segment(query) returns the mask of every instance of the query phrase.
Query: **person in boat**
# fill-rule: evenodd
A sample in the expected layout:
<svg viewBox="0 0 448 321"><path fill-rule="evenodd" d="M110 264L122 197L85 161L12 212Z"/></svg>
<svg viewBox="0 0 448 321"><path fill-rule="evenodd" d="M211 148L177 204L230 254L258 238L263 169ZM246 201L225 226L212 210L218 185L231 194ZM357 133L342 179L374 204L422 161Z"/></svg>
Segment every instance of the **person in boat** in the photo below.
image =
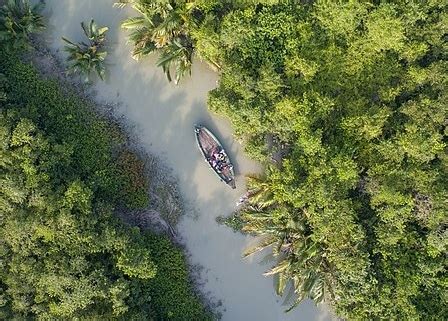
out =
<svg viewBox="0 0 448 321"><path fill-rule="evenodd" d="M228 163L224 165L223 168L224 169L232 170L233 169L233 165L229 163Z"/></svg>
<svg viewBox="0 0 448 321"><path fill-rule="evenodd" d="M218 173L221 173L224 168L225 168L223 162L218 160L217 164L215 168Z"/></svg>
<svg viewBox="0 0 448 321"><path fill-rule="evenodd" d="M218 146L213 153L211 155L211 159L214 160L219 163L219 162L223 161L225 157L223 157L222 152Z"/></svg>
<svg viewBox="0 0 448 321"><path fill-rule="evenodd" d="M225 159L225 155L223 150L219 150L221 151L218 153L217 157L220 161L224 161Z"/></svg>
<svg viewBox="0 0 448 321"><path fill-rule="evenodd" d="M217 149L214 153L213 151L212 157L217 160L221 160L220 161L224 160L225 156L223 155L223 151L218 148Z"/></svg>
<svg viewBox="0 0 448 321"><path fill-rule="evenodd" d="M221 147L217 146L210 158L210 163L212 167L216 170L218 174L221 174L223 170L227 169L229 164L226 164L226 157L224 151Z"/></svg>
<svg viewBox="0 0 448 321"><path fill-rule="evenodd" d="M215 154L212 154L212 156L209 160L210 165L220 174L223 168L223 162L218 158L217 158Z"/></svg>

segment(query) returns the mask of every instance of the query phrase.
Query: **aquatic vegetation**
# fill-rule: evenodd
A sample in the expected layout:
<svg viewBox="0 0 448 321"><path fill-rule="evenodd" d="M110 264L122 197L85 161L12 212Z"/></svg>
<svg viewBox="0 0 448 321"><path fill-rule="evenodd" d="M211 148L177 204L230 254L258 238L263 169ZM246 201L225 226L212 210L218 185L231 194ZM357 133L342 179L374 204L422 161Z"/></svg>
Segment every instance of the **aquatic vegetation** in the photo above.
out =
<svg viewBox="0 0 448 321"><path fill-rule="evenodd" d="M41 1L32 7L28 0L7 0L5 4L0 9L0 43L4 46L11 48L27 47L29 39L32 34L43 30L45 26L41 13L44 5Z"/></svg>
<svg viewBox="0 0 448 321"><path fill-rule="evenodd" d="M222 216L218 216L215 221L219 224L223 224L230 228L235 232L240 232L244 226L244 222L241 218L240 214L238 213L234 213L230 216L226 216L228 217Z"/></svg>
<svg viewBox="0 0 448 321"><path fill-rule="evenodd" d="M125 202L134 208L144 208L149 205L148 190L148 181L146 176L141 174L145 172L145 167L143 162L136 154L129 151L122 151L117 158L117 163L121 171L126 172L127 176L122 178L126 181L125 185L128 192L125 197Z"/></svg>
<svg viewBox="0 0 448 321"><path fill-rule="evenodd" d="M101 80L104 80L106 69L105 61L107 54L104 44L106 39L106 32L108 31L108 27L98 27L93 18L87 26L84 22L81 22L81 26L85 35L88 39L88 43L83 42L75 43L64 37L62 38L65 43L64 49L68 54L68 69L70 73L78 73L84 77L84 81L88 82L90 79L90 73L95 72Z"/></svg>

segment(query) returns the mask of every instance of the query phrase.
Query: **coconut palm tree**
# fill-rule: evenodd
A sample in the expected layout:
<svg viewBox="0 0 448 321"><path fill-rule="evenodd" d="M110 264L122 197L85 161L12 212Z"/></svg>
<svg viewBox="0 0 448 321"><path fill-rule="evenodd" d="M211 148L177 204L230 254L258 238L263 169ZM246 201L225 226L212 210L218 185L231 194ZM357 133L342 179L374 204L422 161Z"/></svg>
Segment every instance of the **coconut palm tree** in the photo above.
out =
<svg viewBox="0 0 448 321"><path fill-rule="evenodd" d="M257 207L268 207L274 205L276 202L274 198L274 193L272 189L273 186L271 182L267 180L263 177L254 175L248 175L247 178L247 182L248 192L250 196L249 201L252 204L256 204ZM269 174L269 167L267 170Z"/></svg>
<svg viewBox="0 0 448 321"><path fill-rule="evenodd" d="M184 27L187 18L184 14L180 14L181 9L174 6L167 2L153 2L149 3L138 1L126 1L126 3L131 3L133 8L142 15L138 17L130 17L122 22L122 27L131 31L130 38L138 52L133 51L133 57L138 59L142 56L150 53L155 49L159 49L171 43L173 39L181 35L185 35L186 31ZM141 48L148 48L150 49L141 51Z"/></svg>
<svg viewBox="0 0 448 321"><path fill-rule="evenodd" d="M68 54L68 59L69 65L68 69L70 73L77 73L81 74L86 82L89 81L91 72L96 72L100 79L104 80L106 68L105 67L105 60L107 53L104 49L104 44L106 37L107 27L103 27L99 28L92 18L88 25L81 21L81 26L88 40L87 44L86 42L75 43L62 36L62 38L66 45L64 49Z"/></svg>
<svg viewBox="0 0 448 321"><path fill-rule="evenodd" d="M121 25L125 29L130 30L129 39L134 45L132 53L132 57L137 60L144 56L148 55L157 49L156 43L153 40L153 30L155 26L152 20L152 16L146 6L142 4L138 3L134 3L132 7L142 15L138 17L131 17L123 21Z"/></svg>
<svg viewBox="0 0 448 321"><path fill-rule="evenodd" d="M130 41L134 43L134 47L132 53L133 58L137 60L156 51L161 54L157 63L164 71L169 81L172 81L171 74L174 68L175 75L174 80L177 84L181 78L187 74L191 74L192 60L194 49L188 30L194 22L194 18L190 14L193 7L192 3L185 2L163 1L146 2L139 0L123 0L116 4L121 7L127 4L131 4L134 9L140 13L140 17L131 17L122 22L122 27L131 31L129 37Z"/></svg>
<svg viewBox="0 0 448 321"><path fill-rule="evenodd" d="M162 68L167 77L168 81L172 81L171 72L172 67L174 67L175 75L174 81L178 85L179 80L187 74L191 74L192 58L193 52L193 48L190 44L184 42L188 41L185 38L183 44L181 39L174 39L170 44L166 46L161 50L159 58L157 62L157 66L163 67Z"/></svg>
<svg viewBox="0 0 448 321"><path fill-rule="evenodd" d="M276 293L283 296L288 281L291 280L293 285L291 289L296 295L293 305L287 310L289 311L299 304L306 296L318 303L324 299L325 291L325 265L320 246L309 237L299 237L295 239L291 238L288 244L283 244L286 248L282 254L277 256L279 259L276 265L263 275L268 276L273 275L276 279Z"/></svg>
<svg viewBox="0 0 448 321"><path fill-rule="evenodd" d="M28 0L8 0L0 9L0 41L6 46L15 48L28 46L29 39L32 34L44 29L45 25L41 14L44 4L40 2L33 6L31 6Z"/></svg>
<svg viewBox="0 0 448 321"><path fill-rule="evenodd" d="M294 309L304 298L309 297L317 303L323 300L329 283L326 274L328 264L324 258L322 249L319 243L313 240L306 223L296 215L290 215L287 208L262 209L251 206L243 210L242 216L246 224L242 230L259 236L258 242L244 252L243 257L246 257L270 247L273 255L277 262L264 276L274 276L277 295L283 295L288 282L292 282L291 290L296 296L294 303L288 310ZM287 297L291 297L291 292Z"/></svg>
<svg viewBox="0 0 448 321"><path fill-rule="evenodd" d="M248 177L248 186L249 196L248 205L242 209L240 215L245 224L242 231L259 236L258 242L244 251L243 258L252 255L267 248L271 248L273 258L276 259L276 264L263 275L274 277L277 295L284 295L287 284L291 283L290 292L286 296L286 302L295 293L295 299L292 305L287 311L291 310L301 302L304 298L309 297L318 303L324 299L327 289L331 289L331 283L328 277L329 273L328 263L323 255L323 250L319 242L313 240L312 230L306 222L304 214L299 210L277 201L273 189L273 183L269 178L254 176Z"/></svg>

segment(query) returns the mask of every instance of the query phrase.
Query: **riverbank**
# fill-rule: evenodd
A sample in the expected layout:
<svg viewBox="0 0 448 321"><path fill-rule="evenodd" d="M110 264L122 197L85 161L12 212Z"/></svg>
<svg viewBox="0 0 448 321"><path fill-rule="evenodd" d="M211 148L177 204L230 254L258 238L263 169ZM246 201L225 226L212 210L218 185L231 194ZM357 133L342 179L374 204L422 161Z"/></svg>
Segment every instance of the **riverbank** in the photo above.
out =
<svg viewBox="0 0 448 321"><path fill-rule="evenodd" d="M192 288L185 256L167 237L124 224L116 217L115 213L131 214L140 209L150 208L148 186L143 183L143 162L130 148L121 129L114 123L97 114L91 101L80 95L65 83L42 77L32 65L20 61L18 52L0 50L0 72L2 79L1 88L4 93L1 105L2 154L4 162L2 166L2 221L0 226L3 254L2 287L7 294L0 314L3 319L36 317L51 318L108 318L123 316L140 319L181 319L186 317L208 321L211 317Z"/></svg>
<svg viewBox="0 0 448 321"><path fill-rule="evenodd" d="M64 68L64 62L47 48L41 37L37 36L32 39L32 50L24 54L24 61L31 63L44 79L57 81L61 90L69 94L75 93L95 109L94 111L116 128L122 142L121 147L131 153L137 155L144 165L142 172L148 185L148 192L149 204L146 208L136 209L131 209L124 207L117 208L114 212L124 223L132 227L138 227L156 234L166 236L174 243L183 250L187 258L189 254L181 235L177 232L177 226L186 210L182 207L184 203L179 192L177 181L172 172L158 157L149 153L142 145L131 124L123 117L117 118L114 112L118 102L96 102L94 98L96 94L91 84L87 84L74 77L67 75ZM200 275L204 268L198 264L189 264L188 269L190 281L194 288L196 295L200 297L203 304L209 311L218 311L218 307L223 304L218 301L213 301L205 296L201 291L202 282Z"/></svg>
<svg viewBox="0 0 448 321"><path fill-rule="evenodd" d="M61 89L66 90L71 93L75 93L95 108L95 112L119 129L123 147L137 155L144 165L143 172L148 185L148 196L151 202L146 210L131 211L125 208L117 210L117 215L127 223L142 228L165 234L176 240L175 227L178 223L183 213L181 197L179 193L176 180L172 174L172 170L163 165L162 161L141 147L138 137L124 117L117 118L114 112L117 102L104 102L100 104L93 100L96 94L91 85L80 81L77 77L68 76L65 70L64 62L47 48L40 37L36 36L32 41L33 50L24 54L24 60L34 65L44 79L56 80L59 84Z"/></svg>
<svg viewBox="0 0 448 321"><path fill-rule="evenodd" d="M233 232L229 229L216 223L215 218L220 215L228 215L234 211L234 204L244 191L244 174L259 171L258 165L244 157L241 146L232 139L232 131L227 121L208 112L206 105L207 92L216 85L217 76L202 63L194 63L192 79L186 79L178 86L168 83L162 71L154 66L154 58L136 62L129 57L131 49L127 43L127 36L119 27L120 21L133 13L112 8L111 1L47 1L47 10L50 26L46 34L47 47L59 57L63 58L61 36L80 41L81 35L79 23L94 18L99 25L106 25L110 28L109 39L108 75L106 82L94 84L97 102L112 102L114 117L125 119L127 124L137 136L141 148L158 157L171 170L178 181L179 192L184 202L185 216L178 225L180 239L189 252L191 265L200 265L204 268L200 274L201 291L208 297L223 303L221 311L223 320L255 319L260 320L311 320L325 317L327 312L315 308L311 302L307 301L290 314L283 314L285 308L275 294L270 279L261 276L268 266L259 264L260 257L243 261L241 257L242 250L254 239ZM233 191L216 179L201 157L195 146L193 128L194 123L206 124L224 144L235 164L237 175L237 190Z"/></svg>

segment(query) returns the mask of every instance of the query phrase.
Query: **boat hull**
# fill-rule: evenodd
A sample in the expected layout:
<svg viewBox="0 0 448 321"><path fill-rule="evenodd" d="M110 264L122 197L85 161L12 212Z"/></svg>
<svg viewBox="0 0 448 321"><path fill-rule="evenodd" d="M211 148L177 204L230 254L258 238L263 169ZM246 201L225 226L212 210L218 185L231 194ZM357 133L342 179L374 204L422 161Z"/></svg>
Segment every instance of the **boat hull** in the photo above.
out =
<svg viewBox="0 0 448 321"><path fill-rule="evenodd" d="M233 166L228 155L219 141L205 126L195 125L195 135L197 144L205 160L213 171L221 180L234 189L236 188ZM214 165L214 155L218 154L218 153L222 154L224 159L220 161L221 167L222 168L218 168L218 166Z"/></svg>

